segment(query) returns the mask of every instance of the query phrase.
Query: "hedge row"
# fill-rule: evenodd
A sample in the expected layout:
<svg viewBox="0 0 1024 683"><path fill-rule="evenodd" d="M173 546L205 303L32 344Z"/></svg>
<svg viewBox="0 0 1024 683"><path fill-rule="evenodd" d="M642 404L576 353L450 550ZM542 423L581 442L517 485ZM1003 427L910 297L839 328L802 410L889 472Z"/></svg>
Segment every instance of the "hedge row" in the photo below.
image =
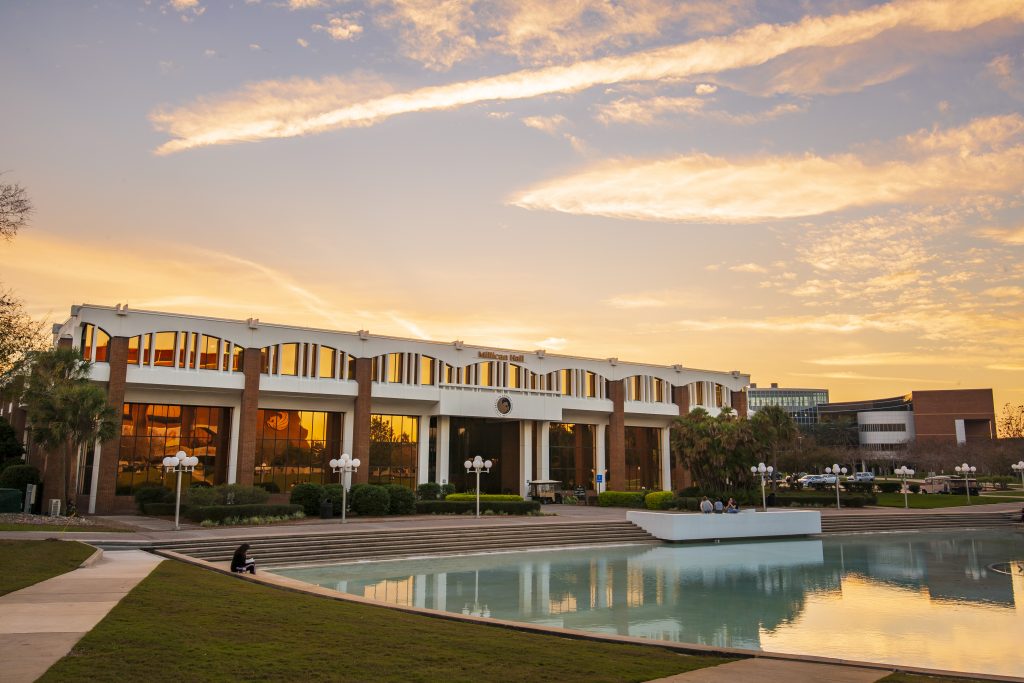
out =
<svg viewBox="0 0 1024 683"><path fill-rule="evenodd" d="M499 494L481 494L480 497L481 502L485 501L494 502L519 502L524 500L520 495ZM471 501L475 502L476 498L476 494L470 493L454 493L446 496L445 501Z"/></svg>
<svg viewBox="0 0 1024 683"><path fill-rule="evenodd" d="M638 492L604 491L599 494L598 499L598 505L604 507L613 507L644 508L645 492Z"/></svg>
<svg viewBox="0 0 1024 683"><path fill-rule="evenodd" d="M649 510L666 510L675 507L674 501L676 496L670 491L656 491L646 495L644 499L645 507Z"/></svg>
<svg viewBox="0 0 1024 683"><path fill-rule="evenodd" d="M820 494L786 494L780 493L775 495L774 506L779 507L827 507L836 504L836 495ZM843 506L850 507L862 507L876 504L877 500L874 496L861 494L840 495L840 501Z"/></svg>
<svg viewBox="0 0 1024 683"><path fill-rule="evenodd" d="M417 514L461 514L474 512L476 508L475 499L471 501L454 501L450 500L436 501L417 501L415 507ZM481 500L480 507L481 512L492 511L496 513L502 513L516 515L526 515L540 510L540 503L536 501L485 501Z"/></svg>
<svg viewBox="0 0 1024 683"><path fill-rule="evenodd" d="M182 513L186 518L199 523L207 520L219 522L231 517L239 517L244 518L260 516L291 516L298 512L302 511L302 507L298 505L284 504L247 504L243 505L223 505L199 507L190 507L186 510L182 509ZM171 506L171 514L173 514L173 506Z"/></svg>

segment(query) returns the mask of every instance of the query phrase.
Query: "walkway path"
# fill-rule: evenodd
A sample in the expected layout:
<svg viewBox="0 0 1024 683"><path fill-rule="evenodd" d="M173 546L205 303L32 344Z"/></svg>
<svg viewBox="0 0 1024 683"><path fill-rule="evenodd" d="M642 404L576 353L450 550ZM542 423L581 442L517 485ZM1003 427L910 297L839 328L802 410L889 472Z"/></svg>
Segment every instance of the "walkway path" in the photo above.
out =
<svg viewBox="0 0 1024 683"><path fill-rule="evenodd" d="M889 675L891 670L788 660L779 660L756 657L688 672L650 682L651 683L720 683L724 681L755 681L759 683L792 683L820 681L827 681L831 683L873 683Z"/></svg>
<svg viewBox="0 0 1024 683"><path fill-rule="evenodd" d="M106 616L113 607L161 562L162 558L138 550L107 552L95 563L0 597L0 660L3 664L3 682L8 683L29 683L35 680L72 649L80 639Z"/></svg>

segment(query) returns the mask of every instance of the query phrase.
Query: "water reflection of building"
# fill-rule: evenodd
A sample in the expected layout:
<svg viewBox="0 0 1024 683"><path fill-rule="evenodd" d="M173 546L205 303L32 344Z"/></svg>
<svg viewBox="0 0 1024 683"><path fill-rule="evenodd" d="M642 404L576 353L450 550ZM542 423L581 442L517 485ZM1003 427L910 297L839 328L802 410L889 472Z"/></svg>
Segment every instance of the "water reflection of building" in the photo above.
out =
<svg viewBox="0 0 1024 683"><path fill-rule="evenodd" d="M848 536L829 539L825 547L829 563L839 562L847 573L859 574L897 586L915 590L926 590L931 599L983 603L1011 607L1016 603L1011 576L989 570L990 565L1008 560L1012 552L1007 550L1008 541L1005 534L980 531L967 534L923 533L897 541L881 542L877 536L867 535Z"/></svg>

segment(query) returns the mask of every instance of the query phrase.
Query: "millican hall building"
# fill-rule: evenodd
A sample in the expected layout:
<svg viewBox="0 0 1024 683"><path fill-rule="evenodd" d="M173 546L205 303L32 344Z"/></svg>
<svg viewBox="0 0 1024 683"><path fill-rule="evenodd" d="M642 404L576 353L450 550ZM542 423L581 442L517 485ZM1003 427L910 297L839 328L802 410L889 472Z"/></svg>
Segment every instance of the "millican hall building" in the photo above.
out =
<svg viewBox="0 0 1024 683"><path fill-rule="evenodd" d="M263 485L284 495L296 483L337 481L327 462L345 452L363 461L352 481L414 486L425 482L452 483L462 491L473 486L462 463L478 454L495 461L491 473L480 478L482 491L526 494L529 479L555 479L568 488L596 489L597 474L603 476L602 490L667 489L683 486L684 473L670 459L670 426L674 418L700 405L715 415L726 405L745 415L748 375L657 365L474 346L458 341L446 343L270 324L251 319L242 321L85 305L72 307L70 319L54 328L56 344L74 346L93 362L92 379L107 389L110 404L122 414L121 435L81 452L73 478L80 509L102 513L132 508L134 491L144 482L163 481L162 459L181 450L200 459L190 483Z"/></svg>

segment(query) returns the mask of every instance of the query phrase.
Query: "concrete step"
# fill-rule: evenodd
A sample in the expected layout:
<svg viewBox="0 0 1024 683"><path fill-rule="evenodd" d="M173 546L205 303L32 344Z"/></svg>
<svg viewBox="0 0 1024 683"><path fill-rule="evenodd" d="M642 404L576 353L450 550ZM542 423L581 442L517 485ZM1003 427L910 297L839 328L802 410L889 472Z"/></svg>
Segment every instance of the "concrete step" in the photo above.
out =
<svg viewBox="0 0 1024 683"><path fill-rule="evenodd" d="M955 528L977 528L1004 527L1019 523L1019 513L999 511L995 512L946 512L931 514L912 513L846 515L842 516L822 516L822 533L829 533L940 529Z"/></svg>
<svg viewBox="0 0 1024 683"><path fill-rule="evenodd" d="M536 524L446 529L415 529L380 532L357 532L345 531L307 536L287 536L250 540L253 555L257 555L262 566L278 566L288 564L314 564L429 555L447 555L510 549L596 545L651 544L659 541L629 522L600 523L540 525ZM210 561L227 561L239 543L239 539L212 539L208 541L161 542L158 547Z"/></svg>

